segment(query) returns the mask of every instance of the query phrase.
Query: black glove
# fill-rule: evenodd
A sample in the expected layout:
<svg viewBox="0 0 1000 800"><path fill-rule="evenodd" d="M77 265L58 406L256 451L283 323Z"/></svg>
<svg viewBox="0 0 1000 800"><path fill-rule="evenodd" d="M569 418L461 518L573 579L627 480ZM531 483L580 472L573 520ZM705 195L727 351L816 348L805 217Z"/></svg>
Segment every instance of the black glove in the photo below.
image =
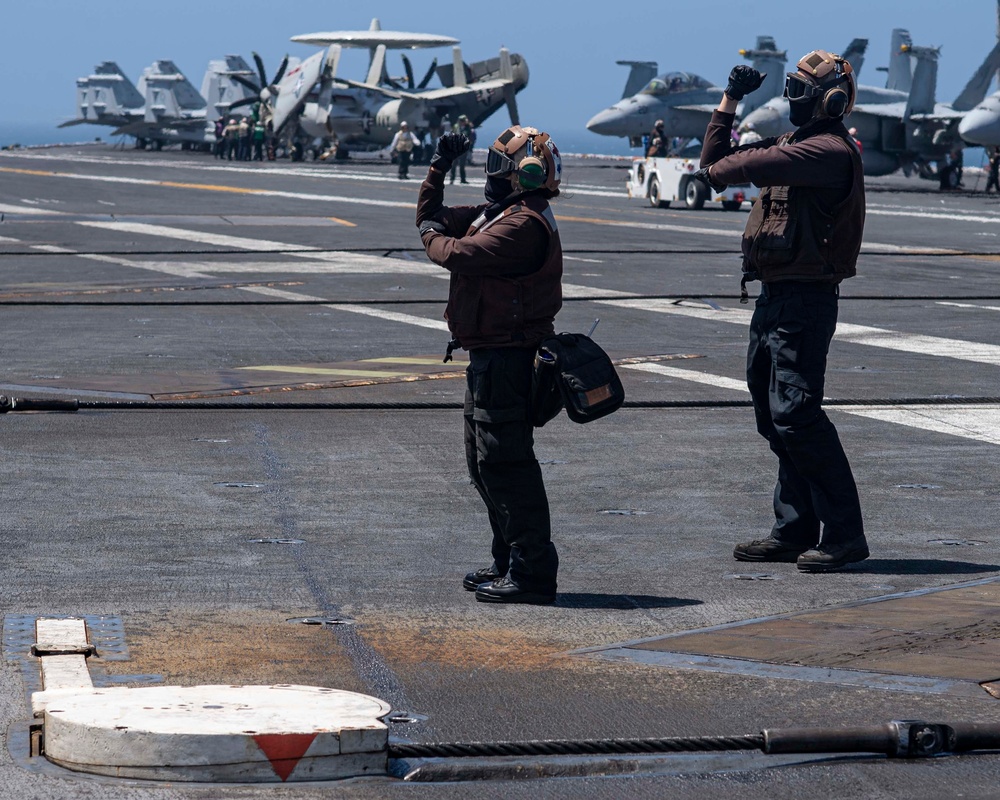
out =
<svg viewBox="0 0 1000 800"><path fill-rule="evenodd" d="M471 142L466 135L457 133L448 133L441 136L437 143L435 152L429 165L447 173L451 167L452 163L471 148Z"/></svg>
<svg viewBox="0 0 1000 800"><path fill-rule="evenodd" d="M691 175L695 179L699 179L710 186L715 192L722 192L726 187L726 185L717 183L710 176L709 168L706 167L698 170Z"/></svg>
<svg viewBox="0 0 1000 800"><path fill-rule="evenodd" d="M760 87L766 75L747 65L736 65L731 72L725 94L735 101L739 101L746 95L754 91Z"/></svg>
<svg viewBox="0 0 1000 800"><path fill-rule="evenodd" d="M422 221L418 229L421 236L430 231L446 234L446 227L442 223L432 219Z"/></svg>

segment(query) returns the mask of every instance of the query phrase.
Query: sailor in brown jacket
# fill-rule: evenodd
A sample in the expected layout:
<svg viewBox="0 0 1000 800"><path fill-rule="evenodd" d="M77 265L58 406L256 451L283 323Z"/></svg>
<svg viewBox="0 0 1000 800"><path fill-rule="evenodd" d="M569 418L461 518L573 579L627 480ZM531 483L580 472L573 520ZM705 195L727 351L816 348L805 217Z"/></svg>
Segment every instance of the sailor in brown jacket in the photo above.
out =
<svg viewBox="0 0 1000 800"><path fill-rule="evenodd" d="M835 427L822 409L827 353L837 323L839 282L854 275L864 227L865 206L862 164L859 149L841 121L855 103L856 84L850 63L821 49L805 55L786 79L785 92L796 131L732 149L730 135L738 100L761 85L762 75L749 66L737 65L704 137L700 175L715 187L751 181L763 190L751 211L743 237L743 303L748 279L763 283L751 323L746 373L759 431L779 460L778 479L774 494L775 523L769 537L736 545L733 556L742 561L794 561L803 572L829 571L869 557L856 483Z"/></svg>
<svg viewBox="0 0 1000 800"><path fill-rule="evenodd" d="M445 313L453 339L447 351L460 347L470 351L464 414L464 435L469 476L485 503L492 531L492 565L468 573L462 584L482 602L546 604L555 601L558 558L551 540L549 510L541 472L533 451L533 428L529 413L534 357L541 339L554 333L554 318L561 306L562 253L558 230L547 200L558 195L562 164L556 147L545 132L515 125L501 133L487 153L485 204L449 207L443 204L445 178L452 164L471 147L468 137L456 132L442 136L420 189L416 221L429 259L451 272L448 306Z"/></svg>

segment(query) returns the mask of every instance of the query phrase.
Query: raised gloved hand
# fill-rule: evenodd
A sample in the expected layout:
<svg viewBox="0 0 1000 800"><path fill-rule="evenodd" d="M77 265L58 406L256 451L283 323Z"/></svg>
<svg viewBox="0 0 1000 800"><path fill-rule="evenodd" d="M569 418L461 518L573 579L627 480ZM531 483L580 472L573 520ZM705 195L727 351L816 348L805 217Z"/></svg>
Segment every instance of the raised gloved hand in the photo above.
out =
<svg viewBox="0 0 1000 800"><path fill-rule="evenodd" d="M445 225L433 219L423 220L418 229L421 236L430 231L446 234L447 230Z"/></svg>
<svg viewBox="0 0 1000 800"><path fill-rule="evenodd" d="M710 171L707 167L698 170L691 175L695 179L699 179L710 186L715 192L722 192L726 187L726 186L717 182L710 177Z"/></svg>
<svg viewBox="0 0 1000 800"><path fill-rule="evenodd" d="M753 67L746 65L737 65L731 71L728 84L725 90L725 94L735 101L739 101L746 95L754 91L760 87L767 73L761 73Z"/></svg>
<svg viewBox="0 0 1000 800"><path fill-rule="evenodd" d="M434 154L429 165L447 173L451 167L452 163L471 148L471 142L467 135L456 133L446 133L439 138Z"/></svg>

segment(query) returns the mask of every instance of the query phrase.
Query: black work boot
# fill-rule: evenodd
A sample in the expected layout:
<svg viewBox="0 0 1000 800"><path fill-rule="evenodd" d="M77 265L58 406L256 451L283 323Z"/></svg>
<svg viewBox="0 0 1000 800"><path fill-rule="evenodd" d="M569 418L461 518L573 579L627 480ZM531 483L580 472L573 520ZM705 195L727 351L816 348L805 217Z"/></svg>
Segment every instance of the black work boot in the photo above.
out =
<svg viewBox="0 0 1000 800"><path fill-rule="evenodd" d="M469 591L475 591L481 584L488 583L503 577L494 563L487 567L481 568L473 572L468 573L463 580L463 587Z"/></svg>
<svg viewBox="0 0 1000 800"><path fill-rule="evenodd" d="M787 544L772 537L757 539L736 545L733 552L734 559L742 561L792 562L796 562L801 554L809 550L809 546Z"/></svg>
<svg viewBox="0 0 1000 800"><path fill-rule="evenodd" d="M814 548L804 552L797 558L797 568L804 572L823 572L836 570L850 563L858 562L867 559L870 553L864 536L860 536L843 544L827 544L821 543Z"/></svg>
<svg viewBox="0 0 1000 800"><path fill-rule="evenodd" d="M548 593L530 591L522 589L509 575L481 585L476 590L475 599L480 602L501 603L513 603L543 605L554 603L556 597L555 592Z"/></svg>

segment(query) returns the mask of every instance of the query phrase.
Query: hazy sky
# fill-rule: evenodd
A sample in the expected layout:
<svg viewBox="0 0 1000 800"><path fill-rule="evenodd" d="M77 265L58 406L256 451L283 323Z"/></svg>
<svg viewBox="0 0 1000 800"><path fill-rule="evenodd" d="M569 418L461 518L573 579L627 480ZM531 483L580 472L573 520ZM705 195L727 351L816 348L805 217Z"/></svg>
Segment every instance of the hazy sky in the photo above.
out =
<svg viewBox="0 0 1000 800"><path fill-rule="evenodd" d="M837 4L789 0L693 0L689 2L617 3L585 0L515 4L388 0L350 3L321 0L226 0L132 0L13 0L4 4L0 37L0 60L7 87L0 117L0 144L6 143L4 133L22 124L53 127L74 115L75 77L88 74L99 61L116 60L133 81L156 58L171 58L198 88L209 60L228 53L260 52L271 73L285 53L306 57L319 48L290 43L292 35L323 30L366 29L375 15L386 29L440 33L460 39L467 62L494 56L502 45L525 56L530 70L530 84L517 96L522 121L563 135L575 145L609 153L613 141L587 133L583 126L592 115L620 98L628 69L614 64L619 59L658 61L660 71L685 70L723 84L741 48L752 47L758 34L771 34L793 62L813 48L841 51L854 36L870 39L861 83L884 86L884 75L874 69L887 63L891 28L908 27L915 44L941 47L937 100L952 101L997 39L996 0L842 0ZM363 80L367 62L366 51L352 51L341 62L341 74ZM80 140L107 133L110 129L83 126L58 132L53 140ZM446 61L451 53L441 50L410 53L418 78L434 54ZM392 74L404 74L398 52L390 52L386 61ZM500 111L485 124L499 128L507 117Z"/></svg>

